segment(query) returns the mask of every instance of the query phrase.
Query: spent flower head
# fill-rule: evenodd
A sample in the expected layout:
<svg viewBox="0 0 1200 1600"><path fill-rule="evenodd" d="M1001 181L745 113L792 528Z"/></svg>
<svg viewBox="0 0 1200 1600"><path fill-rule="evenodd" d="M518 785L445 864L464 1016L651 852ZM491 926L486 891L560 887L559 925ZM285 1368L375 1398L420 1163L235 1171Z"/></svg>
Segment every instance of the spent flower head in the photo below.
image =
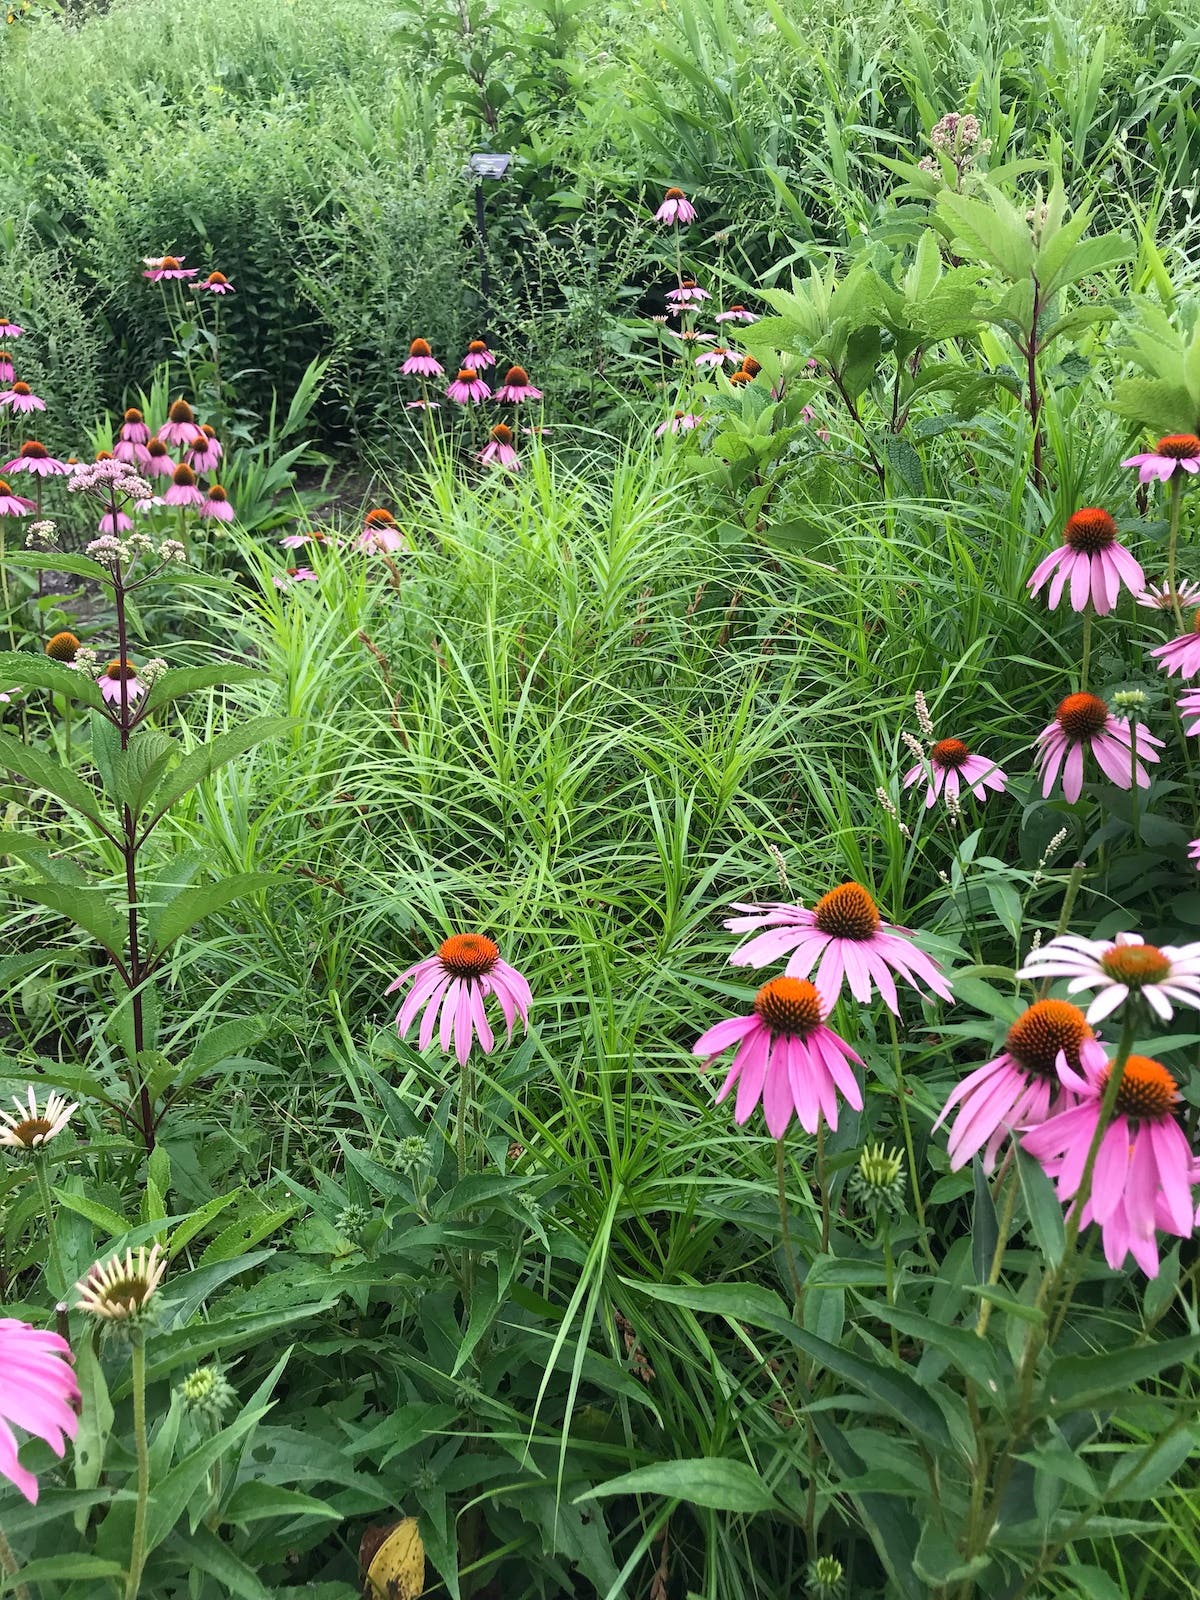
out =
<svg viewBox="0 0 1200 1600"><path fill-rule="evenodd" d="M114 1331L134 1333L155 1319L157 1311L155 1296L165 1274L167 1264L157 1243L148 1251L141 1245L135 1254L127 1248L123 1261L119 1254L93 1265L76 1286L80 1297L75 1308L91 1315Z"/></svg>
<svg viewBox="0 0 1200 1600"><path fill-rule="evenodd" d="M41 1151L65 1130L78 1105L53 1091L49 1093L44 1105L39 1108L34 1087L29 1087L27 1105L14 1095L12 1102L16 1112L14 1116L0 1108L0 1145L21 1152Z"/></svg>

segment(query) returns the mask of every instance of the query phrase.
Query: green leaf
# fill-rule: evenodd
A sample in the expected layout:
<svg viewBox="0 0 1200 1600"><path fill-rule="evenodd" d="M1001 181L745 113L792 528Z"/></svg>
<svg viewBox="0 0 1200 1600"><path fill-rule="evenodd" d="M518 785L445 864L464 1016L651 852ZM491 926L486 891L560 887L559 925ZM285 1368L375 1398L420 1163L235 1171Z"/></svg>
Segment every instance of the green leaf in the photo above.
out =
<svg viewBox="0 0 1200 1600"><path fill-rule="evenodd" d="M8 884L10 892L43 905L67 918L81 928L112 954L119 956L127 933L127 925L115 909L109 904L106 892L98 888L79 888L57 883L36 883L15 881Z"/></svg>
<svg viewBox="0 0 1200 1600"><path fill-rule="evenodd" d="M189 1242L207 1229L211 1222L232 1204L245 1196L247 1192L243 1187L224 1194L215 1196L179 1224L171 1235L167 1247L167 1255L172 1259L176 1258Z"/></svg>
<svg viewBox="0 0 1200 1600"><path fill-rule="evenodd" d="M205 688L266 680L270 675L260 669L234 663L219 662L190 668L171 669L156 681L149 692L149 704L152 709L157 709L182 696Z"/></svg>
<svg viewBox="0 0 1200 1600"><path fill-rule="evenodd" d="M880 1360L870 1361L793 1326L788 1335L791 1341L833 1373L851 1383L890 1412L914 1432L943 1447L950 1447L951 1439L944 1414L928 1392L932 1385L919 1383L907 1374Z"/></svg>
<svg viewBox="0 0 1200 1600"><path fill-rule="evenodd" d="M15 550L5 552L5 563L10 566L38 571L62 572L88 579L111 590L112 586L112 575L108 568L86 556L72 554L57 550L38 552L27 550Z"/></svg>
<svg viewBox="0 0 1200 1600"><path fill-rule="evenodd" d="M107 784L114 799L120 804L127 805L137 818L148 803L164 772L172 754L178 747L176 740L155 728L143 726L132 734L127 750L114 750Z"/></svg>
<svg viewBox="0 0 1200 1600"><path fill-rule="evenodd" d="M105 1452L114 1417L102 1368L95 1352L92 1337L86 1336L75 1342L74 1363L76 1380L81 1394L78 1430L74 1441L73 1458L74 1481L77 1489L88 1490L96 1487L102 1474ZM77 1513L76 1528L81 1534L88 1514L85 1508Z"/></svg>
<svg viewBox="0 0 1200 1600"><path fill-rule="evenodd" d="M266 1589L252 1569L215 1533L201 1524L189 1534L177 1533L171 1547L172 1554L182 1557L189 1569L194 1568L216 1580L223 1600L272 1600L272 1591Z"/></svg>
<svg viewBox="0 0 1200 1600"><path fill-rule="evenodd" d="M289 1221L295 1215L295 1207L271 1210L244 1218L226 1228L210 1243L201 1256L198 1264L202 1268L220 1262L232 1260L250 1250Z"/></svg>
<svg viewBox="0 0 1200 1600"><path fill-rule="evenodd" d="M742 1461L719 1458L697 1458L659 1463L629 1472L598 1486L577 1497L574 1503L611 1495L641 1494L658 1495L704 1508L749 1514L770 1511L777 1507L777 1500L757 1471Z"/></svg>
<svg viewBox="0 0 1200 1600"><path fill-rule="evenodd" d="M925 1582L938 1587L972 1578L986 1570L991 1558L985 1553L965 1561L956 1548L951 1537L935 1521L929 1521L923 1526L913 1565L916 1576Z"/></svg>
<svg viewBox="0 0 1200 1600"><path fill-rule="evenodd" d="M917 1339L946 1355L954 1367L993 1394L999 1390L1000 1375L995 1348L985 1340L978 1337L973 1330L941 1323L903 1307L886 1305L877 1301L863 1302L869 1306L871 1315L894 1327L911 1338Z"/></svg>
<svg viewBox="0 0 1200 1600"><path fill-rule="evenodd" d="M1060 1358L1051 1365L1045 1384L1046 1397L1051 1404L1061 1407L1090 1405L1123 1395L1136 1384L1171 1367L1191 1361L1200 1349L1200 1333L1094 1356L1075 1356Z"/></svg>
<svg viewBox="0 0 1200 1600"><path fill-rule="evenodd" d="M211 1466L242 1436L257 1425L272 1407L268 1405L242 1412L228 1427L195 1448L156 1484L148 1507L146 1525L146 1549L149 1554L169 1535L179 1520L192 1496L204 1481Z"/></svg>
<svg viewBox="0 0 1200 1600"><path fill-rule="evenodd" d="M48 792L70 809L93 821L99 820L102 810L99 798L91 787L78 778L72 771L43 752L0 730L0 766L18 774L34 787Z"/></svg>
<svg viewBox="0 0 1200 1600"><path fill-rule="evenodd" d="M97 708L104 706L103 698L95 681L65 664L43 655L17 651L0 651L0 681L7 685L18 685L23 688L45 688Z"/></svg>
<svg viewBox="0 0 1200 1600"><path fill-rule="evenodd" d="M222 1521L240 1525L275 1517L312 1516L341 1521L342 1514L323 1501L287 1488L255 1479L247 1479L237 1485L222 1511ZM417 1435L418 1440L423 1439L426 1433L423 1428Z"/></svg>
<svg viewBox="0 0 1200 1600"><path fill-rule="evenodd" d="M987 1179L980 1160L976 1159L973 1165L974 1202L972 1216L972 1263L977 1283L988 1282L992 1264L999 1241L998 1222Z"/></svg>
<svg viewBox="0 0 1200 1600"><path fill-rule="evenodd" d="M89 1197L73 1194L55 1187L52 1192L60 1204L85 1218L111 1238L121 1237L130 1231L132 1224L112 1209Z"/></svg>
<svg viewBox="0 0 1200 1600"><path fill-rule="evenodd" d="M276 881L274 874L251 872L237 874L218 882L181 890L168 903L148 916L147 927L152 943L148 956L155 960L159 959L174 941L195 924L233 900L254 892Z"/></svg>
<svg viewBox="0 0 1200 1600"><path fill-rule="evenodd" d="M877 440L879 452L888 468L913 498L919 498L925 494L924 471L920 456L909 441L891 433L883 433Z"/></svg>
<svg viewBox="0 0 1200 1600"><path fill-rule="evenodd" d="M1065 1233L1062 1204L1057 1197L1052 1183L1039 1162L1018 1146L1016 1148L1017 1165L1021 1187L1032 1230L1039 1247L1049 1264L1056 1268L1061 1260L1065 1246Z"/></svg>
<svg viewBox="0 0 1200 1600"><path fill-rule="evenodd" d="M11 1577L0 1573L0 1595L13 1593L17 1584L23 1585L73 1581L97 1578L123 1578L126 1570L118 1563L84 1553L65 1553L60 1555L38 1558L23 1564L17 1574Z"/></svg>
<svg viewBox="0 0 1200 1600"><path fill-rule="evenodd" d="M236 728L223 733L192 751L169 773L157 797L156 820L193 787L210 777L224 765L264 741L281 735L293 726L292 720L284 717L259 717L251 720Z"/></svg>
<svg viewBox="0 0 1200 1600"><path fill-rule="evenodd" d="M1029 277L1033 269L1034 247L1030 226L1012 204L994 188L986 187L983 191L987 199L978 199L945 190L939 196L939 210L958 238L979 258L998 269L1004 277L1015 282Z"/></svg>

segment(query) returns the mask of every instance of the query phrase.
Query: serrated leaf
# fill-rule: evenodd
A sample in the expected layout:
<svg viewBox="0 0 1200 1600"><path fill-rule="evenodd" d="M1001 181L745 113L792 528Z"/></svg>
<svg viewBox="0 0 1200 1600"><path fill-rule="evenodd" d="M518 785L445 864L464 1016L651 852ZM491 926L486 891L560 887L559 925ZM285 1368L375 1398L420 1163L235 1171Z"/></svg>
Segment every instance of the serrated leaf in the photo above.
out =
<svg viewBox="0 0 1200 1600"><path fill-rule="evenodd" d="M173 1259L178 1256L188 1243L206 1230L212 1221L231 1205L245 1196L247 1191L242 1187L225 1194L215 1196L179 1224L171 1235L167 1247L167 1256Z"/></svg>
<svg viewBox="0 0 1200 1600"><path fill-rule="evenodd" d="M18 651L0 651L0 682L25 688L44 688L78 700L92 707L103 707L103 698L95 681L65 664L46 656Z"/></svg>
<svg viewBox="0 0 1200 1600"><path fill-rule="evenodd" d="M99 799L95 792L69 769L43 752L0 730L0 766L18 774L34 787L48 792L70 809L93 821L100 819L102 810Z"/></svg>
<svg viewBox="0 0 1200 1600"><path fill-rule="evenodd" d="M109 903L106 892L96 888L83 888L48 882L35 883L18 881L8 884L10 892L23 898L32 900L64 916L81 928L112 954L120 956L127 930L122 918Z"/></svg>
<svg viewBox="0 0 1200 1600"><path fill-rule="evenodd" d="M132 735L126 750L116 749L111 763L109 786L114 799L121 804L128 805L136 819L149 801L173 753L178 747L175 739L155 728L142 726Z"/></svg>
<svg viewBox="0 0 1200 1600"><path fill-rule="evenodd" d="M15 550L5 552L5 561L10 566L37 571L63 572L88 579L108 589L112 588L112 575L108 568L88 557L55 550L40 552L25 550Z"/></svg>
<svg viewBox="0 0 1200 1600"><path fill-rule="evenodd" d="M177 938L201 920L236 899L254 892L276 881L274 875L267 873L251 872L236 874L219 882L180 890L166 905L158 908L147 917L147 927L152 943L147 959L157 961Z"/></svg>
<svg viewBox="0 0 1200 1600"><path fill-rule="evenodd" d="M190 668L170 669L156 681L149 692L150 709L157 709L184 695L209 687L226 686L269 679L269 674L260 669L231 662L220 662Z"/></svg>
<svg viewBox="0 0 1200 1600"><path fill-rule="evenodd" d="M295 1207L279 1210L271 1210L239 1220L222 1231L208 1246L200 1257L199 1267L232 1260L248 1251L275 1232L295 1216Z"/></svg>
<svg viewBox="0 0 1200 1600"><path fill-rule="evenodd" d="M131 1224L118 1213L94 1199L81 1195L76 1195L55 1187L52 1191L59 1204L88 1220L111 1238L121 1237L130 1231Z"/></svg>
<svg viewBox="0 0 1200 1600"><path fill-rule="evenodd" d="M265 740L279 736L293 726L292 720L284 717L259 717L219 735L192 751L167 775L156 798L156 820L193 787L209 778L224 765Z"/></svg>
<svg viewBox="0 0 1200 1600"><path fill-rule="evenodd" d="M776 1499L756 1469L742 1461L720 1458L695 1458L658 1463L623 1474L576 1497L575 1504L591 1499L613 1495L642 1494L657 1495L704 1508L751 1514L776 1509Z"/></svg>

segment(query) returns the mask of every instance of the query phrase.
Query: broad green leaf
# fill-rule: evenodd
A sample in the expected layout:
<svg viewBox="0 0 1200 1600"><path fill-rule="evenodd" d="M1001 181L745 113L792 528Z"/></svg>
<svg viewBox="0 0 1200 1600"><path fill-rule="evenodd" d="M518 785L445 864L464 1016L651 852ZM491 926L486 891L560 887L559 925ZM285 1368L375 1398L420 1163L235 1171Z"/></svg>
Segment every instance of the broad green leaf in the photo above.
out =
<svg viewBox="0 0 1200 1600"><path fill-rule="evenodd" d="M200 1258L199 1267L203 1267L231 1260L247 1252L291 1220L295 1213L295 1207L268 1211L241 1219L223 1230L206 1248Z"/></svg>
<svg viewBox="0 0 1200 1600"><path fill-rule="evenodd" d="M263 888L275 881L273 874L252 872L236 874L219 882L183 889L146 920L152 942L150 958L158 960L173 942L196 923L234 900Z"/></svg>
<svg viewBox="0 0 1200 1600"><path fill-rule="evenodd" d="M49 847L45 841L34 835L16 831L1 831L0 836L0 857L13 856L25 858L47 854Z"/></svg>
<svg viewBox="0 0 1200 1600"><path fill-rule="evenodd" d="M222 1511L222 1520L238 1525L275 1517L311 1516L340 1521L342 1514L323 1501L287 1488L255 1479L247 1479L237 1485ZM423 1429L417 1436L418 1441L426 1436Z"/></svg>
<svg viewBox="0 0 1200 1600"><path fill-rule="evenodd" d="M16 1585L34 1585L67 1582L101 1578L123 1579L126 1571L119 1563L84 1553L66 1553L58 1555L36 1558L23 1564L17 1574L12 1578L0 1573L0 1595L16 1593Z"/></svg>
<svg viewBox="0 0 1200 1600"><path fill-rule="evenodd" d="M1061 1358L1052 1364L1045 1381L1045 1396L1051 1404L1061 1407L1090 1405L1124 1395L1135 1385L1167 1369L1193 1360L1200 1349L1200 1333L1092 1356L1074 1356Z"/></svg>
<svg viewBox="0 0 1200 1600"><path fill-rule="evenodd" d="M623 1474L576 1497L575 1503L606 1496L639 1494L658 1495L703 1508L750 1514L776 1509L776 1498L755 1469L742 1461L722 1458L696 1458L659 1463Z"/></svg>
<svg viewBox="0 0 1200 1600"><path fill-rule="evenodd" d="M206 1574L217 1582L222 1600L273 1600L273 1591L267 1589L255 1573L230 1546L208 1527L202 1524L189 1533L177 1531L171 1545L171 1553L182 1558L188 1566Z"/></svg>
<svg viewBox="0 0 1200 1600"><path fill-rule="evenodd" d="M958 1551L950 1534L931 1518L923 1526L913 1565L916 1576L925 1582L939 1588L952 1583L959 1583L978 1575L989 1567L991 1558L985 1553L965 1561Z"/></svg>
<svg viewBox="0 0 1200 1600"><path fill-rule="evenodd" d="M52 1191L59 1203L91 1222L110 1238L120 1238L129 1232L132 1224L115 1211L92 1198L73 1194L55 1187Z"/></svg>
<svg viewBox="0 0 1200 1600"><path fill-rule="evenodd" d="M1057 1197L1052 1183L1039 1162L1017 1145L1016 1154L1020 1185L1035 1239L1050 1266L1056 1267L1061 1260L1065 1245L1065 1233L1062 1203Z"/></svg>
<svg viewBox="0 0 1200 1600"><path fill-rule="evenodd" d="M291 719L283 717L259 717L221 734L190 752L167 775L156 797L156 820L193 787L210 777L224 765L265 740L280 736L293 725Z"/></svg>
<svg viewBox="0 0 1200 1600"><path fill-rule="evenodd" d="M99 820L102 813L101 803L95 792L69 769L43 752L0 729L0 768L6 768L18 774L35 788L45 790L69 808L93 821Z"/></svg>
<svg viewBox="0 0 1200 1600"><path fill-rule="evenodd" d="M938 202L939 210L959 239L970 249L971 253L996 268L1011 282L1029 277L1033 269L1034 247L1031 229L1021 213L996 189L987 186L983 192L987 198L974 198L951 191L942 191Z"/></svg>
<svg viewBox="0 0 1200 1600"><path fill-rule="evenodd" d="M200 1444L179 1462L154 1487L146 1519L146 1549L149 1554L169 1535L179 1520L192 1496L205 1480L210 1467L247 1432L256 1426L271 1409L270 1405L244 1411L226 1428Z"/></svg>
<svg viewBox="0 0 1200 1600"><path fill-rule="evenodd" d="M7 685L18 685L23 688L45 688L97 708L104 704L99 688L95 681L65 664L42 655L18 651L0 651L0 681Z"/></svg>
<svg viewBox="0 0 1200 1600"><path fill-rule="evenodd" d="M96 1487L102 1475L105 1452L114 1416L102 1367L96 1356L91 1335L86 1335L75 1342L74 1357L75 1375L80 1391L79 1424L74 1443L72 1460L75 1484L78 1489L88 1490ZM87 1517L86 1507L76 1512L76 1530L82 1534Z"/></svg>
<svg viewBox="0 0 1200 1600"><path fill-rule="evenodd" d="M189 1242L205 1231L214 1220L227 1208L246 1194L245 1189L239 1188L225 1194L215 1196L179 1224L171 1235L167 1247L167 1254L172 1259L176 1258Z"/></svg>
<svg viewBox="0 0 1200 1600"><path fill-rule="evenodd" d="M32 900L64 916L81 928L112 954L120 956L127 932L127 923L109 903L106 891L96 888L82 888L47 882L36 883L15 881L8 885L10 892L23 898Z"/></svg>
<svg viewBox="0 0 1200 1600"><path fill-rule="evenodd" d="M994 1347L970 1329L938 1322L906 1308L864 1300L871 1314L910 1337L921 1341L944 1354L954 1367L994 1394L999 1391L1000 1373Z"/></svg>
<svg viewBox="0 0 1200 1600"><path fill-rule="evenodd" d="M866 1476L867 1468L838 1427L827 1414L813 1414L812 1423L822 1446L848 1488L882 1564L888 1574L897 1600L927 1600L927 1591L918 1587L913 1574L916 1538L915 1520L906 1507L898 1506L891 1496L854 1490L854 1479Z"/></svg>
<svg viewBox="0 0 1200 1600"><path fill-rule="evenodd" d="M1110 404L1110 409L1157 434L1192 430L1200 424L1200 412L1186 387L1154 378L1135 376L1119 380L1114 387L1114 397Z"/></svg>
<svg viewBox="0 0 1200 1600"><path fill-rule="evenodd" d="M156 681L149 692L149 703L152 709L157 709L182 696L205 688L266 680L270 676L260 669L231 662L218 662L190 668L170 669Z"/></svg>
<svg viewBox="0 0 1200 1600"><path fill-rule="evenodd" d="M14 550L5 552L5 562L10 566L39 571L63 572L88 579L107 589L112 588L112 576L108 568L88 557L57 550L38 552L27 550Z"/></svg>
<svg viewBox="0 0 1200 1600"><path fill-rule="evenodd" d="M109 781L106 785L115 801L130 808L135 818L139 816L151 798L173 753L178 747L175 739L153 727L142 726L132 734L127 749L113 752Z"/></svg>
<svg viewBox="0 0 1200 1600"><path fill-rule="evenodd" d="M793 1326L788 1335L790 1340L828 1370L858 1388L915 1432L938 1445L949 1448L951 1440L945 1416L928 1391L933 1386L920 1384L907 1373L879 1360L869 1360Z"/></svg>

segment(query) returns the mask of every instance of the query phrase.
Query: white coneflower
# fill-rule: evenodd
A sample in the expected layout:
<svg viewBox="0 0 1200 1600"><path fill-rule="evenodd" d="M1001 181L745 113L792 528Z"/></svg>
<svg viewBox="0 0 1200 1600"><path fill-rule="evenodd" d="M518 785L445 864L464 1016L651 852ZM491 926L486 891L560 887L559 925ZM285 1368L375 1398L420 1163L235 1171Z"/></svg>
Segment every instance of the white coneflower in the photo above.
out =
<svg viewBox="0 0 1200 1600"><path fill-rule="evenodd" d="M50 1092L43 1108L39 1109L34 1088L30 1086L27 1106L14 1096L12 1102L16 1110L16 1117L0 1108L0 1145L22 1150L32 1150L44 1147L65 1129L78 1106L56 1092Z"/></svg>
<svg viewBox="0 0 1200 1600"><path fill-rule="evenodd" d="M116 1253L107 1261L94 1264L76 1286L80 1296L75 1308L108 1323L134 1326L145 1320L148 1308L165 1274L167 1262L162 1256L160 1246L156 1243L148 1253L143 1245L139 1247L136 1256L128 1248L123 1259Z"/></svg>

